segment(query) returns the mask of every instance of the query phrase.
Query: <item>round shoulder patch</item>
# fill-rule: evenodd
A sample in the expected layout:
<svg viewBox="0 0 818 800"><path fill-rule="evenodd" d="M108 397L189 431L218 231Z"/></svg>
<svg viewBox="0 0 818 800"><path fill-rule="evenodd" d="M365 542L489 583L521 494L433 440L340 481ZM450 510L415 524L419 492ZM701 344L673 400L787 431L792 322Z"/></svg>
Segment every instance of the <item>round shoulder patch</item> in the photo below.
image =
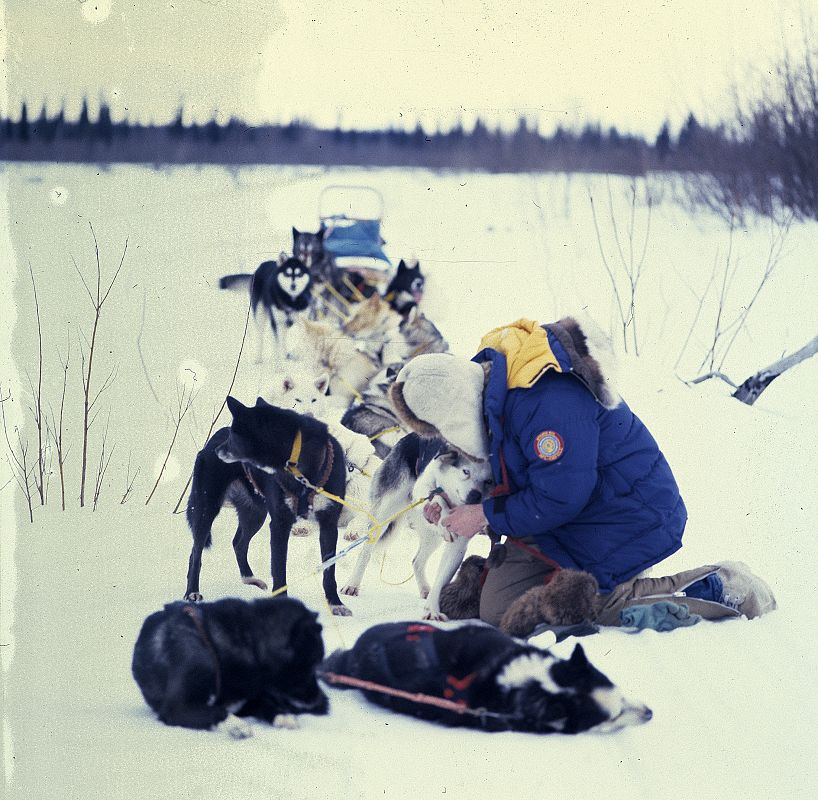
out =
<svg viewBox="0 0 818 800"><path fill-rule="evenodd" d="M541 459L549 462L557 460L563 454L565 447L563 438L556 431L542 431L536 438L534 445L536 455Z"/></svg>

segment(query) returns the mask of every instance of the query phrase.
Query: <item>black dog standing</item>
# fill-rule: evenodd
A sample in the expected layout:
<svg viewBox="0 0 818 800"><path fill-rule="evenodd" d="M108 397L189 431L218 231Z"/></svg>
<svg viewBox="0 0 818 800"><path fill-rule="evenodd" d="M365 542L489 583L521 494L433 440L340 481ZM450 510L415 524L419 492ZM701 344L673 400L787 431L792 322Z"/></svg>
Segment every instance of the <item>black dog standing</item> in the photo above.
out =
<svg viewBox="0 0 818 800"><path fill-rule="evenodd" d="M286 588L286 565L290 530L296 518L313 514L318 523L321 561L335 556L341 505L315 492L297 480L294 473L299 473L311 484L341 498L345 495L346 469L343 448L329 433L326 425L318 420L272 406L260 398L254 407L247 407L229 396L226 403L233 417L232 427L218 430L197 455L187 509L187 519L193 535L193 544L189 562L185 600L202 600L199 584L203 548L210 547L212 524L224 504L233 504L238 516L238 527L232 542L242 581L266 590L266 584L254 576L247 559L249 543L270 514L271 569L274 591ZM351 613L341 602L337 592L335 569L333 565L323 571L323 590L333 614L346 616Z"/></svg>
<svg viewBox="0 0 818 800"><path fill-rule="evenodd" d="M195 604L180 602L171 603L145 620L134 648L132 673L146 701L165 724L206 730L225 720L231 712L242 717L252 716L271 723L280 715L308 713L326 715L329 702L317 683L315 671L324 654L320 623L316 622L317 615L297 600L283 597L248 601L225 599L210 603Z"/></svg>

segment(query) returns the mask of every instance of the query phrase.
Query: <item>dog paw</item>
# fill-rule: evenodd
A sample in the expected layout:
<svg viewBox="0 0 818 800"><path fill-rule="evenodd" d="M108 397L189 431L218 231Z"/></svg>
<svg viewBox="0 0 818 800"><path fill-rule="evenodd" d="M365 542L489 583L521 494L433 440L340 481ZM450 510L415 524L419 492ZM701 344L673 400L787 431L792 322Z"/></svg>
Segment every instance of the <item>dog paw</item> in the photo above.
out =
<svg viewBox="0 0 818 800"><path fill-rule="evenodd" d="M199 602L203 600L203 595L198 592L191 592L185 595L184 600L191 602Z"/></svg>
<svg viewBox="0 0 818 800"><path fill-rule="evenodd" d="M305 537L309 536L312 532L312 527L305 523L297 523L292 526L291 531L291 535L299 537Z"/></svg>
<svg viewBox="0 0 818 800"><path fill-rule="evenodd" d="M359 596L360 590L359 586L349 585L345 585L339 590L341 594L349 596Z"/></svg>
<svg viewBox="0 0 818 800"><path fill-rule="evenodd" d="M277 714L273 721L273 727L283 729L293 730L301 728L298 718L292 714Z"/></svg>
<svg viewBox="0 0 818 800"><path fill-rule="evenodd" d="M348 526L343 535L343 539L347 541L357 541L360 537L357 531L352 529Z"/></svg>
<svg viewBox="0 0 818 800"><path fill-rule="evenodd" d="M448 621L449 617L445 614L439 611L434 611L430 609L427 609L422 617L423 620L438 621Z"/></svg>
<svg viewBox="0 0 818 800"><path fill-rule="evenodd" d="M338 605L332 605L330 606L332 614L335 616L352 616L352 611L348 608L342 604Z"/></svg>
<svg viewBox="0 0 818 800"><path fill-rule="evenodd" d="M255 586L264 591L267 591L268 585L262 580L254 576L250 576L246 577L242 577L242 582L247 585Z"/></svg>
<svg viewBox="0 0 818 800"><path fill-rule="evenodd" d="M246 720L238 717L234 715L230 715L221 723L220 728L231 738L237 740L247 739L253 736L253 729L251 724Z"/></svg>

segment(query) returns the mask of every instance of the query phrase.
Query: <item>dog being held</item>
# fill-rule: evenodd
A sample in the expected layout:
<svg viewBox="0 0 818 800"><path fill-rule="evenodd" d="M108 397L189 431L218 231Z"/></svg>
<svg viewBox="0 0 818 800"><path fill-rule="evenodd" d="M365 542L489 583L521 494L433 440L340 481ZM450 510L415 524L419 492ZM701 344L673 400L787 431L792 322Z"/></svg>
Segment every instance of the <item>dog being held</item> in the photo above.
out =
<svg viewBox="0 0 818 800"><path fill-rule="evenodd" d="M451 726L463 726L495 731L511 730L543 734L557 733L610 732L649 721L653 714L645 705L627 700L611 681L590 663L579 643L566 661L481 623L442 627L412 622L380 623L364 632L350 650L339 650L330 655L319 669L319 678L337 688L348 688L332 678L340 675L367 681L406 692L450 700L476 713L465 713L386 694L374 688L363 690L368 700L395 711Z"/></svg>
<svg viewBox="0 0 818 800"><path fill-rule="evenodd" d="M454 506L479 502L486 490L491 474L488 463L474 461L448 448L442 439L423 439L414 433L404 437L391 451L373 477L369 497L370 511L377 520L386 520L414 501L435 496L430 502ZM376 546L386 541L396 525L404 521L418 534L419 542L412 564L415 578L421 597L427 599L423 619L443 619L439 605L440 591L450 580L462 561L468 545L468 539L451 535L443 528L426 521L420 504L394 521L383 530ZM354 596L359 594L364 573L372 555L373 547L367 546L361 549L351 576L340 593ZM424 572L429 558L442 543L444 548L436 576L431 587ZM349 525L344 538L356 538L367 533L368 520L360 517L356 527Z"/></svg>
<svg viewBox="0 0 818 800"><path fill-rule="evenodd" d="M254 717L281 727L293 727L293 714L327 714L329 702L317 683L315 671L325 652L316 615L296 599L277 597L247 602L233 598L199 604L175 602L152 614L144 621L133 652L132 673L147 703L165 724L193 728L208 729L226 721L231 735L242 737L250 735L250 729L229 716Z"/></svg>
<svg viewBox="0 0 818 800"><path fill-rule="evenodd" d="M229 289L246 282L249 276L250 302L256 324L257 342L257 364L263 361L267 342L272 342L274 363L283 363L289 354L287 334L297 317L307 312L311 301L312 277L309 267L299 259L282 254L279 261L266 261L261 263L252 276L240 274L221 277L219 284L221 289Z"/></svg>
<svg viewBox="0 0 818 800"><path fill-rule="evenodd" d="M193 537L185 599L195 601L202 600L199 584L203 548L211 546L211 525L224 504L229 503L235 508L238 518L238 527L233 540L233 547L243 582L266 590L266 583L255 577L247 561L248 545L269 514L273 591L287 587L286 564L290 531L297 517L314 518L318 523L321 561L325 561L335 555L341 506L304 485L293 474L295 468L314 486L343 498L345 493L346 467L342 447L329 433L326 425L318 420L272 406L259 397L254 407L247 407L229 396L226 403L233 417L231 426L215 432L196 458L187 510L187 518ZM334 565L323 571L323 590L333 614L345 616L351 613L338 598Z"/></svg>

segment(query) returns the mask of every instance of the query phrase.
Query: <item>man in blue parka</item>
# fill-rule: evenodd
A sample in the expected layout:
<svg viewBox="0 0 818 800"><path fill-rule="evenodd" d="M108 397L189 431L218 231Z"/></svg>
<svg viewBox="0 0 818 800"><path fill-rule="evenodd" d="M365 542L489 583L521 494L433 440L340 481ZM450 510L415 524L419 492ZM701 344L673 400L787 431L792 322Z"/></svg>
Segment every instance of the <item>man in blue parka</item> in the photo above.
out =
<svg viewBox="0 0 818 800"><path fill-rule="evenodd" d="M418 356L399 373L391 398L401 419L422 435L438 435L470 457L490 461L496 485L493 494L480 504L455 508L441 523L451 535L469 537L488 529L512 543L502 564L487 571L480 599L480 618L496 626L511 603L532 588L544 584L560 569L580 570L595 577L600 592L594 618L603 624L622 624L621 612L632 604L685 599L686 611L711 619L737 615L757 616L776 606L770 588L739 562L709 565L664 578L640 578L640 574L681 548L687 513L671 469L650 432L614 390L604 368L608 349L603 337L588 338L588 327L569 317L547 326L523 319L485 334L478 353L470 362L442 354Z"/></svg>

